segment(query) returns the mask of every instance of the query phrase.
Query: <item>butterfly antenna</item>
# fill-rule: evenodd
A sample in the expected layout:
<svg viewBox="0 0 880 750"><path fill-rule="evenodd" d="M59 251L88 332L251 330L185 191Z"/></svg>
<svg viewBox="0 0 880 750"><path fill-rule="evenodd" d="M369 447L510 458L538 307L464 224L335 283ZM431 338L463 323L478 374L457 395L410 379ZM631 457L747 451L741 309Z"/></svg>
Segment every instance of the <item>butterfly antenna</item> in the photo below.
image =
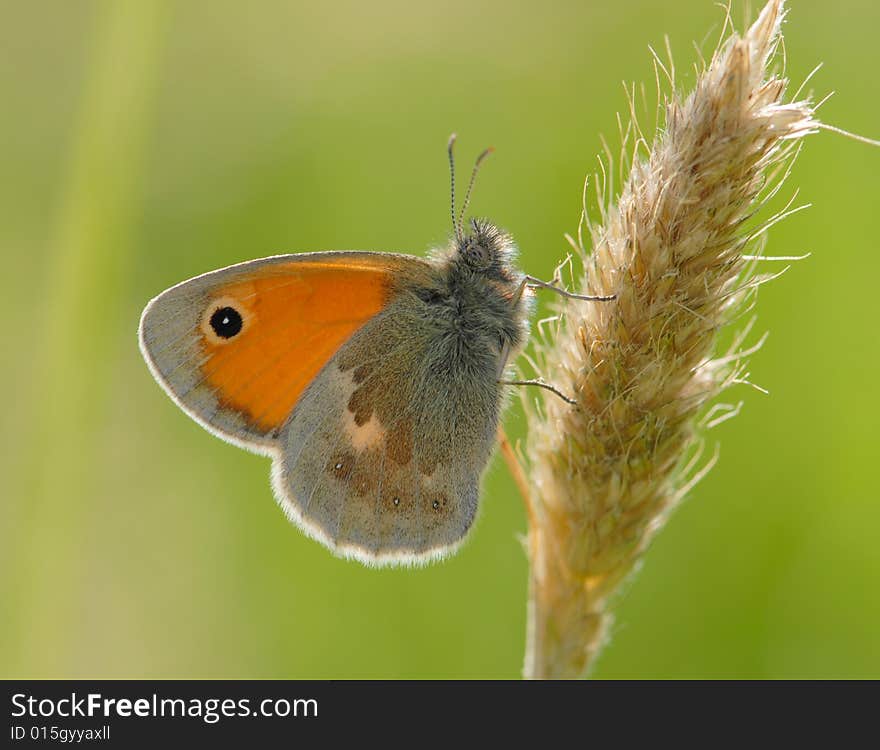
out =
<svg viewBox="0 0 880 750"><path fill-rule="evenodd" d="M454 155L453 151L457 136L453 132L449 138L447 147L450 170L450 178L451 186L450 190L451 198L451 215L452 227L457 239L461 241L461 228L456 222L455 199L455 174Z"/></svg>
<svg viewBox="0 0 880 750"><path fill-rule="evenodd" d="M470 198L477 174L482 163L486 157L494 151L494 147L489 147L482 152L476 159L468 186L458 219L456 226L457 237L461 238L462 234L462 226L465 213L469 204Z"/></svg>

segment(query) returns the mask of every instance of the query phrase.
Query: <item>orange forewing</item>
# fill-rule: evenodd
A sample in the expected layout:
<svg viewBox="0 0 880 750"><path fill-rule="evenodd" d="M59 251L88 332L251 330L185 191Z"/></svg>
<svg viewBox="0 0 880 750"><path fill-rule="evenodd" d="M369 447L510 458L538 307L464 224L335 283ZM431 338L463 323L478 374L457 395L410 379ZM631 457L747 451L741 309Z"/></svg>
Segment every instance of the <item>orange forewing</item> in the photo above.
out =
<svg viewBox="0 0 880 750"><path fill-rule="evenodd" d="M205 360L201 367L204 381L213 387L221 405L243 413L257 429L268 432L281 426L290 414L301 394L331 357L352 334L386 305L389 295L391 276L389 269L355 260L338 261L318 260L274 264L258 271L246 278L214 289L206 314L233 300L245 320L240 335L226 341L220 340L202 326Z"/></svg>

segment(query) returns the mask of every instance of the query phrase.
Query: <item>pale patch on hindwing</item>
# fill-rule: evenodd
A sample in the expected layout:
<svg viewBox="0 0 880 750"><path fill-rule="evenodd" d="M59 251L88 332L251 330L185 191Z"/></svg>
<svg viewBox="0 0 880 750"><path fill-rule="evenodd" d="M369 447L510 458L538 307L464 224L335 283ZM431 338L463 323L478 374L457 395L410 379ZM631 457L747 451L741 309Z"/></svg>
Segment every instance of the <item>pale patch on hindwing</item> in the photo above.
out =
<svg viewBox="0 0 880 750"><path fill-rule="evenodd" d="M366 423L358 424L355 415L350 411L346 410L344 427L345 433L349 438L354 449L358 453L370 448L375 448L383 443L387 435L387 430L374 414Z"/></svg>

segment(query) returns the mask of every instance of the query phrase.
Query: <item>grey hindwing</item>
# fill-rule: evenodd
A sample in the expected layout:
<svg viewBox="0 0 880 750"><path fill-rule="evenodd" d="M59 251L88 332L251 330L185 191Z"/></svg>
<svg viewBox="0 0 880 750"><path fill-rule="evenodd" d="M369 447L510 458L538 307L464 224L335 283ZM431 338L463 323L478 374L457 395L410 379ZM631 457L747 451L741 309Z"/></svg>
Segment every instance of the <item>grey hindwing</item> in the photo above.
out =
<svg viewBox="0 0 880 750"><path fill-rule="evenodd" d="M497 353L471 331L463 337L426 315L419 304L404 294L356 333L328 363L304 393L278 438L282 451L276 467L276 487L289 514L314 536L342 553L373 559L430 556L453 546L464 537L476 516L479 479L494 445L500 402Z"/></svg>

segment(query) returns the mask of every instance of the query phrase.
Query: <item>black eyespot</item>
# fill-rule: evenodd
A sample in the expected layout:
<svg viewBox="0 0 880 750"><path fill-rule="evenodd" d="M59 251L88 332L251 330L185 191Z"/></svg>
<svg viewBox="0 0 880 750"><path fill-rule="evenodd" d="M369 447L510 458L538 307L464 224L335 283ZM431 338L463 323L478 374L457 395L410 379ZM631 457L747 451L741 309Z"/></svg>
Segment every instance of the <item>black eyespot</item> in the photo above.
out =
<svg viewBox="0 0 880 750"><path fill-rule="evenodd" d="M242 316L238 311L231 307L226 306L218 309L213 313L210 319L210 325L216 335L221 338L228 339L233 337L241 331L243 324Z"/></svg>

